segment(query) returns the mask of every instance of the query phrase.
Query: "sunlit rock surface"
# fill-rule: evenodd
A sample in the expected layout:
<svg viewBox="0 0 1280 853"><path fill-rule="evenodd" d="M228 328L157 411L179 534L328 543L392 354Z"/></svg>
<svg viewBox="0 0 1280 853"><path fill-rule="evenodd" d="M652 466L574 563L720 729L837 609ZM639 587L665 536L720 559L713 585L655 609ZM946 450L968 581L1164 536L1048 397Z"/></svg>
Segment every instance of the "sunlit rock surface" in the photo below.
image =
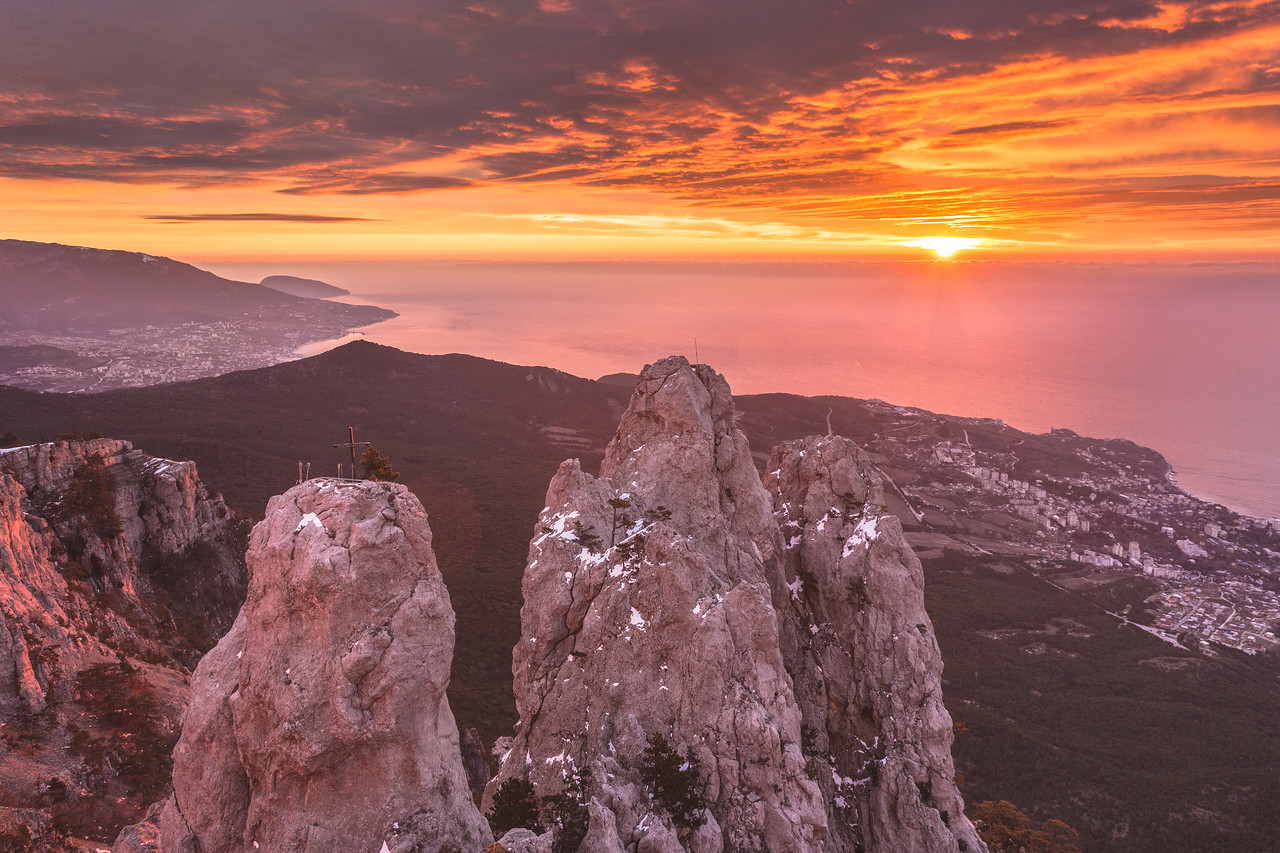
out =
<svg viewBox="0 0 1280 853"><path fill-rule="evenodd" d="M776 449L763 485L737 421L727 382L710 368L675 357L645 367L597 478L567 460L554 477L528 553L521 635L512 663L520 722L487 798L509 777L528 778L543 797L590 770L588 849L707 853L722 851L951 851L983 849L962 811L950 758L951 722L940 700L940 658L923 604L921 571L894 520L881 511L878 479L854 444L838 437L813 439ZM647 740L656 733L696 757L707 808L701 823L681 826L653 800L640 771Z"/></svg>
<svg viewBox="0 0 1280 853"><path fill-rule="evenodd" d="M431 535L422 506L403 486L388 483L311 480L270 501L265 520L254 529L248 555L251 578L247 599L235 626L195 670L191 703L174 756L174 791L160 818L161 846L166 853L257 850L371 853L440 849L443 844L474 851L492 839L487 825L473 804L461 760L458 731L446 697L454 640L454 614L431 547Z"/></svg>
<svg viewBox="0 0 1280 853"><path fill-rule="evenodd" d="M922 570L895 517L883 511L881 484L865 453L843 436L811 437L774 448L764 480L772 495L785 541L785 558L774 585L782 644L804 720L805 747L811 772L824 791L830 835L827 850L946 851L983 849L972 826L964 815L951 755L952 721L942 702L942 661L924 603Z"/></svg>
<svg viewBox="0 0 1280 853"><path fill-rule="evenodd" d="M35 844L44 843L53 810L60 814L60 826L88 830L96 823L137 817L168 781L163 762L188 696L183 664L194 664L199 646L227 629L244 594L245 575L238 519L200 481L194 464L150 457L122 440L66 440L0 450L0 722L8 742L21 748L0 750L0 806L21 816ZM117 696L128 694L130 704L123 709Z"/></svg>

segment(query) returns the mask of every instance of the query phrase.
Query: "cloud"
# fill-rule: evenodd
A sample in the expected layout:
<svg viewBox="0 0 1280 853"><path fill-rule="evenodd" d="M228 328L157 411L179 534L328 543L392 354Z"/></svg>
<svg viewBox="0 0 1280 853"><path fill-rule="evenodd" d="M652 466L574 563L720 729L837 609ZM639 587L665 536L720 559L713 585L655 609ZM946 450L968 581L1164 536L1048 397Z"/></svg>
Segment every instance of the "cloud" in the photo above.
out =
<svg viewBox="0 0 1280 853"><path fill-rule="evenodd" d="M199 222L245 222L252 221L308 223L327 223L381 221L367 218L302 214L274 213L242 213L224 214L202 213L200 214L151 215L143 217L144 219L176 223Z"/></svg>
<svg viewBox="0 0 1280 853"><path fill-rule="evenodd" d="M354 195L399 194L435 190L463 188L475 185L475 181L464 178L436 175L423 175L400 172L388 172L371 174L357 174L326 178L316 178L302 184L275 190L280 193L295 195L325 195L329 194Z"/></svg>
<svg viewBox="0 0 1280 853"><path fill-rule="evenodd" d="M1072 122L1064 118L1054 120L1019 120L957 129L949 132L942 138L933 143L934 147L945 148L967 147L986 144L997 138L1006 139L1037 131L1054 130L1071 126Z"/></svg>
<svg viewBox="0 0 1280 853"><path fill-rule="evenodd" d="M439 0L289 0L247 4L233 0L158 4L144 0L99 0L65 11L32 2L0 5L0 177L213 186L256 185L285 195L398 195L508 182L530 185L560 182L667 192L680 203L770 207L788 211L856 210L909 191L919 218L1008 213L1042 195L1065 205L1058 183L1077 179L1080 216L1092 208L1092 178L1073 178L1096 160L1154 156L1144 168L1185 172L1177 141L1156 128L1179 116L1210 133L1227 109L1239 117L1218 157L1249 171L1266 171L1259 150L1280 81L1280 3L1273 0L1044 0L1016 5L1003 0L929 0L900 4L814 0ZM1205 174L1233 174L1218 161L1205 164ZM1212 149L1199 138L1186 151Z"/></svg>

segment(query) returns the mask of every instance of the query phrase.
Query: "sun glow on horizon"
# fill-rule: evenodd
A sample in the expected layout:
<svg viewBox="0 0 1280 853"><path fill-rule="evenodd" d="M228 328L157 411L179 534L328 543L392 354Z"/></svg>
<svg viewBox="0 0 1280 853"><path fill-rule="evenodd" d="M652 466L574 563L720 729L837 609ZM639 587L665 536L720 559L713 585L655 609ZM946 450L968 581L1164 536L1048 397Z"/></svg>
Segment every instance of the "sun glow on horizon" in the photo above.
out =
<svg viewBox="0 0 1280 853"><path fill-rule="evenodd" d="M982 243L982 239L941 236L924 237L917 241L911 241L903 245L922 248L932 251L940 258L949 258L958 251L969 249Z"/></svg>

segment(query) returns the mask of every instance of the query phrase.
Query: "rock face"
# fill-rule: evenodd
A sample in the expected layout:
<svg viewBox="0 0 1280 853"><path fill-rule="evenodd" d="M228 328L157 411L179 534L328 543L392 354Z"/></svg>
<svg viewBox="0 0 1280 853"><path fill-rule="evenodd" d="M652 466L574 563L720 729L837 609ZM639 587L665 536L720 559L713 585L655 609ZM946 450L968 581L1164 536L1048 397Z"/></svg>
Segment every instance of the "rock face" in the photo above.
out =
<svg viewBox="0 0 1280 853"><path fill-rule="evenodd" d="M946 851L982 849L954 782L952 721L941 700L942 661L923 599L923 574L918 560L904 540L897 518L881 511L883 497L880 482L864 452L846 438L829 436L791 442L773 449L765 477L786 542L783 571L773 583L783 647L804 719L805 746L827 805L830 850Z"/></svg>
<svg viewBox="0 0 1280 853"><path fill-rule="evenodd" d="M0 468L21 488L19 493L11 484L5 489L16 496L34 530L40 533L51 528L50 553L66 575L95 594L113 589L162 622L166 615L157 612L156 593L162 588L179 607L182 599L196 598L215 603L201 615L211 622L205 631L215 637L227 630L245 591L245 578L240 540L235 536L238 522L221 498L210 493L200 479L194 463L155 458L133 448L129 442L107 439L62 441L0 451ZM200 551L201 573L184 571L182 565L196 551ZM138 627L115 619L112 631L137 632ZM33 573L24 570L18 574L34 579Z"/></svg>
<svg viewBox="0 0 1280 853"><path fill-rule="evenodd" d="M801 717L782 658L766 565L782 549L780 535L744 437L734 426L735 413L726 381L706 366L691 367L683 358L671 358L645 368L597 479L581 471L576 459L562 464L550 486L524 578L523 632L512 661L520 724L489 795L511 776L528 776L541 796L559 792L570 774L591 768L598 791L591 812L590 835L599 850L611 834L615 849L720 851L819 850L828 830L818 782L806 776L801 747ZM682 753L690 749L699 761L710 814L697 832L677 829L650 805L639 772L646 743L656 733Z"/></svg>
<svg viewBox="0 0 1280 853"><path fill-rule="evenodd" d="M167 853L260 850L370 853L441 849L442 844L472 851L492 839L488 827L473 804L461 760L458 731L445 696L454 643L454 616L431 546L431 535L422 506L403 486L387 483L311 480L270 501L265 519L253 531L248 556L251 580L245 604L233 628L201 662L192 681L192 699L174 755L173 793L160 818L161 848Z"/></svg>
<svg viewBox="0 0 1280 853"><path fill-rule="evenodd" d="M158 654L177 652L184 642L220 635L230 624L245 590L245 575L236 519L221 499L210 494L191 463L153 458L120 440L98 439L44 444L0 451L0 687L0 714L20 708L35 712L44 707L44 693L73 677L86 656L114 657L117 650ZM181 636L175 614L185 622L200 619L201 637ZM45 650L40 666L29 666L31 641Z"/></svg>
<svg viewBox="0 0 1280 853"><path fill-rule="evenodd" d="M769 466L768 491L755 468L725 380L709 368L674 356L645 368L596 479L568 460L553 478L530 550L523 587L522 635L512 657L519 722L511 748L486 792L486 803L508 777L528 778L541 797L558 793L590 770L586 851L948 851L984 849L965 818L952 778L950 720L940 701L940 658L922 602L920 567L892 519L880 515L878 482L853 444L836 437L778 449ZM646 746L655 733L696 759L706 822L674 820L642 773ZM831 507L845 513L836 525Z"/></svg>
<svg viewBox="0 0 1280 853"><path fill-rule="evenodd" d="M195 663L200 644L229 627L246 585L239 521L201 482L193 464L152 458L121 441L103 439L52 443L0 450L0 721L5 727L5 748L0 748L0 805L22 812L57 810L60 825L83 830L114 820L135 819L166 783L161 770L148 779L127 776L131 769L164 763L187 695L181 663ZM79 807L92 801L116 803L109 818L88 814ZM125 690L131 694L132 713L121 718L112 697ZM36 822L30 825L37 836L45 831Z"/></svg>

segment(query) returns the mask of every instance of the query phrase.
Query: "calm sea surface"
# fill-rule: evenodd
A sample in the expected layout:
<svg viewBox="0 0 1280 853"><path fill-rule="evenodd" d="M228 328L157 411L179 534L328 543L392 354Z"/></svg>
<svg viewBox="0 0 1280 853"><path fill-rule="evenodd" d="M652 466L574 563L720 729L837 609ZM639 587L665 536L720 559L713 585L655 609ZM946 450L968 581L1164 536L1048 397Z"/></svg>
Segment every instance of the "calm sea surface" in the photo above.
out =
<svg viewBox="0 0 1280 853"><path fill-rule="evenodd" d="M315 277L352 291L343 301L372 303L398 311L401 317L363 330L367 339L423 354L462 352L518 364L551 366L584 377L631 371L668 354L695 355L724 374L737 394L777 391L871 397L948 414L1001 418L1014 427L1039 432L1062 426L1090 436L1128 438L1162 452L1176 468L1179 483L1193 493L1256 517L1280 516L1280 264L1128 265L925 262L822 264L485 264L479 263L207 264L223 276L252 282L275 273Z"/></svg>

